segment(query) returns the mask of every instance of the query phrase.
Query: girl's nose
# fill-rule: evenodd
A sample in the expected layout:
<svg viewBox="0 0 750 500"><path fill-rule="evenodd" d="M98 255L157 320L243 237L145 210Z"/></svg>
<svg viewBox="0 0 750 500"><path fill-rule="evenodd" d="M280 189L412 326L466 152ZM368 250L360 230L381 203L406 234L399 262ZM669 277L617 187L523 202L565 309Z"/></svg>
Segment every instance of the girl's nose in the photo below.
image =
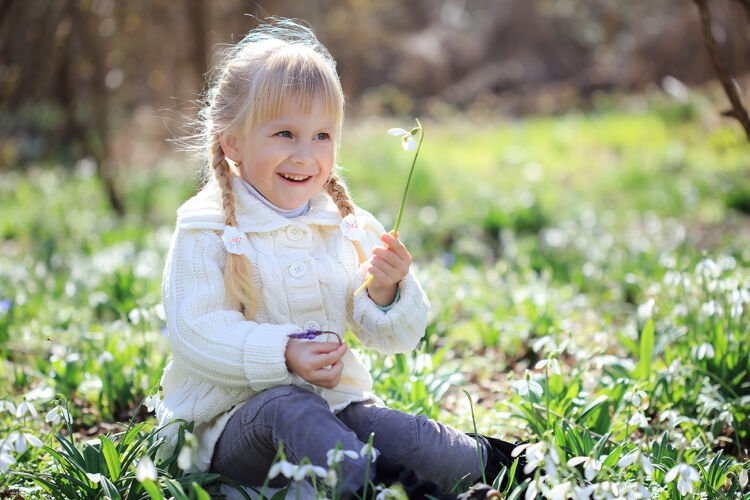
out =
<svg viewBox="0 0 750 500"><path fill-rule="evenodd" d="M314 162L314 157L312 151L312 145L306 141L302 141L296 144L290 156L290 161L296 164L301 165L306 165Z"/></svg>

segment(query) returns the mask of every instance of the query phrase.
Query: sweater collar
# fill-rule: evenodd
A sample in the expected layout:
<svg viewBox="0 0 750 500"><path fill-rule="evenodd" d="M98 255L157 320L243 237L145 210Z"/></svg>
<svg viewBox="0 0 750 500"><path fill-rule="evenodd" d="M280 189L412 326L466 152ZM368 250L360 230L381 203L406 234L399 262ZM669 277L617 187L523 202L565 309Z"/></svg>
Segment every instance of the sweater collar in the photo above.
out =
<svg viewBox="0 0 750 500"><path fill-rule="evenodd" d="M265 205L248 191L239 177L233 176L231 181L235 202L235 212L240 232L264 232L276 230L287 226L296 221L307 225L338 226L341 220L338 210L329 196L321 190L310 199L310 208L306 214L290 219L286 218ZM198 194L183 204L177 211L177 226L183 228L197 228L223 230L225 223L221 200L221 188L216 180L212 179Z"/></svg>

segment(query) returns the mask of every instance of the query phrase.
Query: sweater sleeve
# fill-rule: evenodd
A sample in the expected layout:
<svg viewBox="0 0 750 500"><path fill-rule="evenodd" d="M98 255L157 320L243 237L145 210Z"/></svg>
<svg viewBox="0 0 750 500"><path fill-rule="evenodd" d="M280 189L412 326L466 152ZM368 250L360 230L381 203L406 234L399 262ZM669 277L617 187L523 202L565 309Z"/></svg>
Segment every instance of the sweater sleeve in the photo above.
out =
<svg viewBox="0 0 750 500"><path fill-rule="evenodd" d="M224 269L226 261L226 252L218 234L209 230L187 230L178 228L173 237L165 269L162 291L170 342L174 358L199 379L221 386L239 388L248 386L257 391L279 385L290 384L294 376L287 370L285 356L288 334L300 330L296 325L259 323L245 320L244 315L230 303L226 296Z"/></svg>
<svg viewBox="0 0 750 500"><path fill-rule="evenodd" d="M368 296L366 289L355 296L348 294L347 309L348 322L352 331L365 346L387 354L408 352L414 349L419 341L424 335L429 307L429 302L413 270L399 283L399 298L388 311L384 311ZM386 230L370 215L365 228L365 236L362 240L362 246L367 257L371 258L372 249L383 244L379 237ZM365 263L359 267L357 288L368 277Z"/></svg>

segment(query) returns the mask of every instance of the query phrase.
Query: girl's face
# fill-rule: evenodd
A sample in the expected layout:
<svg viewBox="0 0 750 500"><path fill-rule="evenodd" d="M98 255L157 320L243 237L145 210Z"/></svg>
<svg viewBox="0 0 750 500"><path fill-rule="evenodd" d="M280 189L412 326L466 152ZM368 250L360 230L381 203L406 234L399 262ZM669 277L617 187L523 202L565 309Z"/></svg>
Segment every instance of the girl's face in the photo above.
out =
<svg viewBox="0 0 750 500"><path fill-rule="evenodd" d="M272 203L281 209L292 209L302 206L327 182L334 166L336 144L334 119L329 116L321 99L316 99L307 114L299 103L289 104L277 119L252 126L245 134L222 139L222 145L227 156L236 162L241 162L240 175Z"/></svg>

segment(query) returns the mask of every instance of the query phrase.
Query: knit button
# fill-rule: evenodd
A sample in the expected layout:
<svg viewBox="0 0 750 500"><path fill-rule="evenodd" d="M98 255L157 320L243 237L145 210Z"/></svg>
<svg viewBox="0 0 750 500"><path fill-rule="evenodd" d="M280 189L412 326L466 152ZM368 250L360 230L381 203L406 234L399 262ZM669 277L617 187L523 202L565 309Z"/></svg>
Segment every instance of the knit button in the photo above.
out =
<svg viewBox="0 0 750 500"><path fill-rule="evenodd" d="M313 321L309 321L304 324L303 330L309 330L311 329L314 330L320 330L320 326L317 322Z"/></svg>
<svg viewBox="0 0 750 500"><path fill-rule="evenodd" d="M295 241L299 240L302 237L303 233L301 229L298 226L294 225L289 225L291 226L287 226L286 231L287 236L290 240Z"/></svg>
<svg viewBox="0 0 750 500"><path fill-rule="evenodd" d="M289 271L290 275L296 278L299 278L305 274L306 268L305 264L302 262L298 262L293 264L289 267Z"/></svg>

